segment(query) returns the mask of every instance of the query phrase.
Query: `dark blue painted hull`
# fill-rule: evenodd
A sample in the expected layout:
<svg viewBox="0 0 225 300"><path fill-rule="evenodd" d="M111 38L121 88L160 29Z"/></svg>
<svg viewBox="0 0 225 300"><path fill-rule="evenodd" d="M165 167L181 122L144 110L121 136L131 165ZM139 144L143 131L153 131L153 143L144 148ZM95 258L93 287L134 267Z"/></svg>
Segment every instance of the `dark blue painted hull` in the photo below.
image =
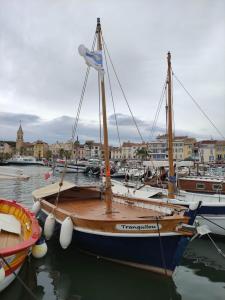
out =
<svg viewBox="0 0 225 300"><path fill-rule="evenodd" d="M224 215L225 218L225 205L218 205L220 204L212 206L202 204L198 211L197 215ZM184 206L188 208L190 206L188 205L187 204L182 202L181 205Z"/></svg>
<svg viewBox="0 0 225 300"><path fill-rule="evenodd" d="M214 206L210 206L202 205L200 209L198 214L205 215L224 215L225 217L225 206L218 206L220 205Z"/></svg>
<svg viewBox="0 0 225 300"><path fill-rule="evenodd" d="M78 246L80 248L86 251L91 252L96 255L109 258L123 262L139 264L139 267L143 266L143 268L149 268L153 267L162 269L162 273L164 269L173 271L179 263L188 241L188 238L179 236L161 236L161 241L162 247L161 249L159 237L117 237L96 235L75 231L74 234L74 240Z"/></svg>
<svg viewBox="0 0 225 300"><path fill-rule="evenodd" d="M179 264L180 260L187 245L189 238L178 235L165 236L161 236L161 242L159 236L141 237L130 237L110 236L106 236L95 234L86 233L75 230L73 236L73 242L76 246L85 251L101 257L119 261L128 264L135 264L140 268L152 270L165 274L165 269L167 270L167 274L172 273ZM40 216L43 222L45 220L46 216L42 211ZM59 230L60 228L60 224L56 223Z"/></svg>

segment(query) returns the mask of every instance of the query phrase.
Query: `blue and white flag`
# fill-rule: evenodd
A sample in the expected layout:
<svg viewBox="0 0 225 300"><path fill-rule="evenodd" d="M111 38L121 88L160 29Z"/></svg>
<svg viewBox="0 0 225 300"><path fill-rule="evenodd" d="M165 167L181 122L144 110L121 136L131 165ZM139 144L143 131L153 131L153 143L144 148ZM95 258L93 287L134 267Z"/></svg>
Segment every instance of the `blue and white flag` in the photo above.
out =
<svg viewBox="0 0 225 300"><path fill-rule="evenodd" d="M103 64L102 52L100 51L89 51L84 45L80 45L78 48L79 54L84 57L85 61L87 65L92 67L96 69L97 71L101 71L101 73L104 73Z"/></svg>

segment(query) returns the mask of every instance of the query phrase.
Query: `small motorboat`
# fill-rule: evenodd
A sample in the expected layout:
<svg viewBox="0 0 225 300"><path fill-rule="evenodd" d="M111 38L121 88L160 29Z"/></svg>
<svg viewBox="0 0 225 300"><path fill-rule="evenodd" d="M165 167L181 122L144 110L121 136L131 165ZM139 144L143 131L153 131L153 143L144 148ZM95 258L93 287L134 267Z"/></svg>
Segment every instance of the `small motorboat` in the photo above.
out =
<svg viewBox="0 0 225 300"><path fill-rule="evenodd" d="M6 288L16 277L22 266L26 258L29 254L32 247L38 240L41 234L41 230L35 215L26 208L17 202L12 200L0 199L0 292Z"/></svg>

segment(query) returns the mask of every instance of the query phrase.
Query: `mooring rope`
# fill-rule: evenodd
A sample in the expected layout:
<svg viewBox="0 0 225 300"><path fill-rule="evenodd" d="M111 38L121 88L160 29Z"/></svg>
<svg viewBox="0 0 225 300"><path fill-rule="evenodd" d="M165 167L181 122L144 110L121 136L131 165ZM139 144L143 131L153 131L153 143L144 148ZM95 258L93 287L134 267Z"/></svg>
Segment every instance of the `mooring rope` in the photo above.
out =
<svg viewBox="0 0 225 300"><path fill-rule="evenodd" d="M207 235L214 246L219 254L224 258L225 258L225 253L221 250L223 249L220 249L212 238L208 232Z"/></svg>
<svg viewBox="0 0 225 300"><path fill-rule="evenodd" d="M38 299L32 291L26 284L19 276L11 267L7 261L3 256L3 255L0 254L0 256L3 261L7 266L13 274L15 277L21 284L31 296L33 299L38 300Z"/></svg>
<svg viewBox="0 0 225 300"><path fill-rule="evenodd" d="M164 253L163 246L161 238L160 230L159 225L158 217L156 217L157 228L159 237L160 249L160 251L162 263L165 273L166 277L168 275L167 272L166 266L166 262Z"/></svg>

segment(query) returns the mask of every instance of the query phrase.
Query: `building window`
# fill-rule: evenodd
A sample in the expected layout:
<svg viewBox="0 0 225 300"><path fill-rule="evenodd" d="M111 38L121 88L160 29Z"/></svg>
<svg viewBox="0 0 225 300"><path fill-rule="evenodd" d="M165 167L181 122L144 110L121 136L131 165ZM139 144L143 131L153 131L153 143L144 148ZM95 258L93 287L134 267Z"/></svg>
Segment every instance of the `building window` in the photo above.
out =
<svg viewBox="0 0 225 300"><path fill-rule="evenodd" d="M205 184L203 183L196 183L196 189L203 190L205 189Z"/></svg>
<svg viewBox="0 0 225 300"><path fill-rule="evenodd" d="M222 184L213 184L213 190L216 191L221 191L222 189Z"/></svg>

